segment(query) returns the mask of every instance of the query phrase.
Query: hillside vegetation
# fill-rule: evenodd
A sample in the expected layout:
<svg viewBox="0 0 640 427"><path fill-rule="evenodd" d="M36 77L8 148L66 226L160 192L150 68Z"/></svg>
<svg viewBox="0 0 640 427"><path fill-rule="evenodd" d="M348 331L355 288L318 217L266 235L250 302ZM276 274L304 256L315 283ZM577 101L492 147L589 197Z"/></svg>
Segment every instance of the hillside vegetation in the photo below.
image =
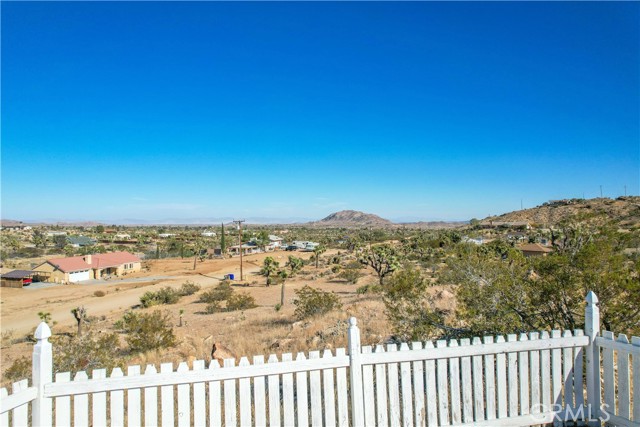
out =
<svg viewBox="0 0 640 427"><path fill-rule="evenodd" d="M510 212L497 216L492 216L481 220L483 224L492 222L528 222L534 225L545 227L555 226L561 223L578 219L597 223L612 222L625 229L635 229L640 227L640 196L628 196L615 199L605 198L583 199L566 199L547 202L533 208Z"/></svg>

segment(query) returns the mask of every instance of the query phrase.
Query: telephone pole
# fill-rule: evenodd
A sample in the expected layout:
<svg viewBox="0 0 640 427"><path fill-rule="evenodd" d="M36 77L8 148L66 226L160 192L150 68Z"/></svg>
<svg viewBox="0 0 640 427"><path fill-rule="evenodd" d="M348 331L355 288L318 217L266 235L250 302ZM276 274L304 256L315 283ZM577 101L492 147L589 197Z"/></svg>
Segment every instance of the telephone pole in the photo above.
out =
<svg viewBox="0 0 640 427"><path fill-rule="evenodd" d="M242 245L242 223L246 221L244 220L233 220L233 222L237 224L237 226L239 233L239 241L240 261L240 279L242 282L243 278L243 265L242 258L243 254Z"/></svg>

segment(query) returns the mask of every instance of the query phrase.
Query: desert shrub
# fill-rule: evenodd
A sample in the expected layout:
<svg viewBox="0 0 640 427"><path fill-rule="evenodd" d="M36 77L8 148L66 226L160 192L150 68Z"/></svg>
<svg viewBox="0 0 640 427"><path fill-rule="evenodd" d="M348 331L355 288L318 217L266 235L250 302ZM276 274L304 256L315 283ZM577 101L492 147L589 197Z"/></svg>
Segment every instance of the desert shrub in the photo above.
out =
<svg viewBox="0 0 640 427"><path fill-rule="evenodd" d="M234 311L250 309L256 307L255 299L247 292L238 292L230 296L227 301L226 311Z"/></svg>
<svg viewBox="0 0 640 427"><path fill-rule="evenodd" d="M377 294L381 292L382 291L382 287L378 284L369 284L358 287L355 292L359 295L370 294Z"/></svg>
<svg viewBox="0 0 640 427"><path fill-rule="evenodd" d="M185 284L184 282L178 292L181 296L187 296L192 295L199 291L201 288L200 286L190 281L186 281Z"/></svg>
<svg viewBox="0 0 640 427"><path fill-rule="evenodd" d="M32 359L26 356L21 357L16 359L4 372L4 379L13 382L21 380L30 378L32 373Z"/></svg>
<svg viewBox="0 0 640 427"><path fill-rule="evenodd" d="M334 265L331 267L331 271L332 273L336 273L340 272L341 268L341 266L339 265Z"/></svg>
<svg viewBox="0 0 640 427"><path fill-rule="evenodd" d="M217 287L208 290L202 293L199 298L198 302L207 303L211 303L223 301L227 300L233 293L233 289L228 282L222 281Z"/></svg>
<svg viewBox="0 0 640 427"><path fill-rule="evenodd" d="M208 314L212 314L225 311L224 310L224 309L220 303L220 301L215 301L210 303L206 305L205 312Z"/></svg>
<svg viewBox="0 0 640 427"><path fill-rule="evenodd" d="M64 336L57 338L55 343L56 349L54 353L54 372L67 372L88 371L100 368L104 368L110 371L116 367L124 367L125 361L123 357L118 354L120 346L118 335L115 333L106 333L100 334L88 333L79 338L78 336L68 337Z"/></svg>
<svg viewBox="0 0 640 427"><path fill-rule="evenodd" d="M107 294L104 291L100 290L94 292L94 296L99 297L103 297Z"/></svg>
<svg viewBox="0 0 640 427"><path fill-rule="evenodd" d="M167 304L174 304L178 302L181 297L180 292L170 287L166 287L156 292L148 291L140 298L141 305L146 308L156 305Z"/></svg>
<svg viewBox="0 0 640 427"><path fill-rule="evenodd" d="M295 291L296 297L293 302L296 307L294 314L296 318L300 320L319 315L321 315L342 307L339 297L333 293L327 292L312 288L306 284L303 288Z"/></svg>
<svg viewBox="0 0 640 427"><path fill-rule="evenodd" d="M116 324L126 335L125 339L130 348L131 352L142 352L156 349L172 347L177 344L177 339L173 331L172 322L168 313L159 311L155 311L150 313L127 312L120 321Z"/></svg>
<svg viewBox="0 0 640 427"><path fill-rule="evenodd" d="M343 270L340 272L339 277L344 280L351 284L356 284L359 279L363 276L362 269L362 265L357 262L351 262L345 266Z"/></svg>

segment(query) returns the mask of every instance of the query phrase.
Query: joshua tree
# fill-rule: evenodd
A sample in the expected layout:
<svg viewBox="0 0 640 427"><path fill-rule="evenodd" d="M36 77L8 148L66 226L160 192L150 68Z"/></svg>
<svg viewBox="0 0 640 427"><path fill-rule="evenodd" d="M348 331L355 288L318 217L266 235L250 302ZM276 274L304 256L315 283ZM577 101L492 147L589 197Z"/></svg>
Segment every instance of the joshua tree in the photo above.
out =
<svg viewBox="0 0 640 427"><path fill-rule="evenodd" d="M319 256L326 251L326 249L323 245L319 245L315 247L313 251L315 258L316 269L318 269Z"/></svg>
<svg viewBox="0 0 640 427"><path fill-rule="evenodd" d="M277 261L275 261L273 257L266 257L264 260L263 266L260 273L266 276L266 287L270 286L271 283L270 276L278 271L279 264Z"/></svg>
<svg viewBox="0 0 640 427"><path fill-rule="evenodd" d="M282 269L284 270L279 270L277 274L281 282L281 294L280 307L284 307L285 297L285 284L286 280L289 276L286 270Z"/></svg>
<svg viewBox="0 0 640 427"><path fill-rule="evenodd" d="M82 326L83 322L86 322L87 316L86 310L82 305L71 310L71 312L74 316L77 322L78 331L77 333L78 337L82 337Z"/></svg>
<svg viewBox="0 0 640 427"><path fill-rule="evenodd" d="M303 260L294 256L288 256L288 261L286 265L290 270L290 276L293 276L302 269L303 265Z"/></svg>

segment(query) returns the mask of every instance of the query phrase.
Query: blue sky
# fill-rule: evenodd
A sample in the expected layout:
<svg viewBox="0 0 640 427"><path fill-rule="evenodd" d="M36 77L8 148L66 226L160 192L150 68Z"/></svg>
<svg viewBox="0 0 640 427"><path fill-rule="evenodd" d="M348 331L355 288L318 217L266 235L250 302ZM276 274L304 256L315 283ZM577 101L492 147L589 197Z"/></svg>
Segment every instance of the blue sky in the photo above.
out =
<svg viewBox="0 0 640 427"><path fill-rule="evenodd" d="M559 198L598 197L601 184L606 197L640 193L640 3L570 2L404 2L331 2L233 3L211 2L2 2L2 217L23 220L95 220L244 217L318 219L340 209L361 210L393 219L461 220L501 213Z"/></svg>

